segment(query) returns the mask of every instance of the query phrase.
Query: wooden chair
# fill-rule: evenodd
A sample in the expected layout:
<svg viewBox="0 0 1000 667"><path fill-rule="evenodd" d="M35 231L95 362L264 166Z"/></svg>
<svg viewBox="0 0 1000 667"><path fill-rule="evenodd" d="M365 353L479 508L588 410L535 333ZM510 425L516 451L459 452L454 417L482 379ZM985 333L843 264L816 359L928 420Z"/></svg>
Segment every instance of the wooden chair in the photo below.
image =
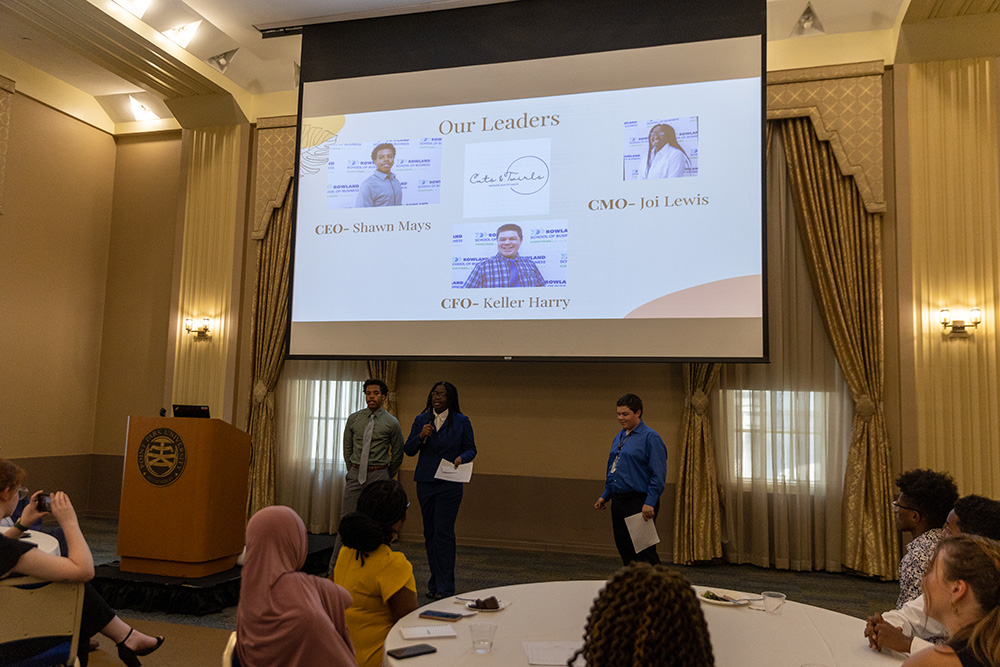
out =
<svg viewBox="0 0 1000 667"><path fill-rule="evenodd" d="M0 608L5 609L3 621L0 625L0 654L4 654L4 646L19 641L42 638L62 638L58 647L43 654L46 658L30 659L23 664L32 665L79 665L76 657L79 639L80 620L84 594L84 583L50 582L31 577L12 577L0 580Z"/></svg>
<svg viewBox="0 0 1000 667"><path fill-rule="evenodd" d="M222 667L232 667L233 663L233 657L236 648L237 634L234 630L229 638L222 657Z"/></svg>

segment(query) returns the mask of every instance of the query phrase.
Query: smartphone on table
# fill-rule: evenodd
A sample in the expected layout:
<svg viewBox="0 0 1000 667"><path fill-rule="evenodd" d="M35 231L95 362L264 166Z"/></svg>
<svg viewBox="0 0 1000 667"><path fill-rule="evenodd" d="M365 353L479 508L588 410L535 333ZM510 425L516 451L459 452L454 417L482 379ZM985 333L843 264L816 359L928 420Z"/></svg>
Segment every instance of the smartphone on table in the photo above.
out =
<svg viewBox="0 0 1000 667"><path fill-rule="evenodd" d="M436 648L428 644L417 644L410 646L402 647L385 651L387 655L395 659L403 659L436 652Z"/></svg>
<svg viewBox="0 0 1000 667"><path fill-rule="evenodd" d="M424 610L419 615L420 618L424 618L438 620L443 620L451 622L455 622L465 617L463 614L451 612L434 610Z"/></svg>

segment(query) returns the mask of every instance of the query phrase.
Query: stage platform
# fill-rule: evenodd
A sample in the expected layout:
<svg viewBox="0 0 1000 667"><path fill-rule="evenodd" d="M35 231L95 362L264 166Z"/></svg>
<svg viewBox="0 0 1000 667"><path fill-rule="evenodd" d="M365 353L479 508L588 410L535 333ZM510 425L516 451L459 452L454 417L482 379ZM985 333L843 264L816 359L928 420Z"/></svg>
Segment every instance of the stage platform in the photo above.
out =
<svg viewBox="0 0 1000 667"><path fill-rule="evenodd" d="M125 572L121 571L117 562L97 566L93 585L113 609L127 609L144 612L160 612L201 616L217 612L238 603L241 573L240 565L210 576L194 578L180 578ZM303 571L325 577L335 541L335 535L310 535L308 537L308 554Z"/></svg>

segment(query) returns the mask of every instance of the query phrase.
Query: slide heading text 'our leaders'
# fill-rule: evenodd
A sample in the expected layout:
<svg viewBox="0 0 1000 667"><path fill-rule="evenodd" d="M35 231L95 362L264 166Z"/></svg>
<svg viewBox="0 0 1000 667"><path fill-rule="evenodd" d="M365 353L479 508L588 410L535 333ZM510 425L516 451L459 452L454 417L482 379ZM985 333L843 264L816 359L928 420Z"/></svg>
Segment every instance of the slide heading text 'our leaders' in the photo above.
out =
<svg viewBox="0 0 1000 667"><path fill-rule="evenodd" d="M491 119L486 117L470 121L461 121L443 120L439 125L439 133L443 135L466 133L470 133L475 131L486 132L535 128L559 125L559 114L550 115L530 116L525 112L519 117Z"/></svg>

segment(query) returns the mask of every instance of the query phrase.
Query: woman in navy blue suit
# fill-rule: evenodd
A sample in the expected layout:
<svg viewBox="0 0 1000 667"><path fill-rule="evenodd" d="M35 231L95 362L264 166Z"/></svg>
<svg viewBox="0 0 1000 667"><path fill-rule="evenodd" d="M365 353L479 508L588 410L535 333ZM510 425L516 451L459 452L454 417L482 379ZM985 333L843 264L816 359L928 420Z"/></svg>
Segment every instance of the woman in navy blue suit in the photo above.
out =
<svg viewBox="0 0 1000 667"><path fill-rule="evenodd" d="M454 572L456 548L455 523L463 493L463 483L435 479L435 475L442 462L455 467L473 460L477 454L471 422L460 410L457 390L451 383L440 381L433 386L428 397L425 410L415 418L408 438L404 444L404 453L409 456L419 455L414 476L423 522L425 542L430 574L426 596L432 599L441 599L455 594Z"/></svg>

